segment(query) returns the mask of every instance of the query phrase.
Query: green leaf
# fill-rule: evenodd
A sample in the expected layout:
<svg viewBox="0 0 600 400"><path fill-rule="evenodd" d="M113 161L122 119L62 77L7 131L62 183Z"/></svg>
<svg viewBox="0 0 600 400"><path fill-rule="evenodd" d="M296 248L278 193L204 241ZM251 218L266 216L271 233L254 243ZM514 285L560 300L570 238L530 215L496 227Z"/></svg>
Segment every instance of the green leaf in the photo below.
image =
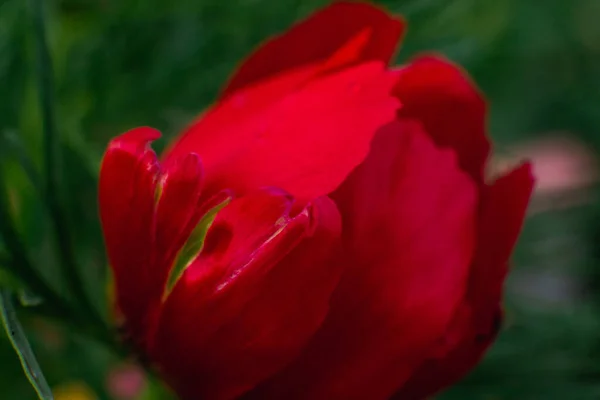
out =
<svg viewBox="0 0 600 400"><path fill-rule="evenodd" d="M8 130L3 132L0 138L2 141L2 156L6 158L14 158L19 164L25 173L30 182L40 196L44 197L44 189L42 186L42 180L33 162L28 155L26 149L20 136L16 132Z"/></svg>
<svg viewBox="0 0 600 400"><path fill-rule="evenodd" d="M207 232L216 217L217 213L231 201L228 199L210 210L203 216L193 231L178 255L169 276L167 283L167 287L164 296L165 298L170 293L176 283L182 275L185 270L197 256L201 252Z"/></svg>
<svg viewBox="0 0 600 400"><path fill-rule="evenodd" d="M74 318L74 314L68 303L64 300L62 296L55 292L40 275L30 260L28 252L16 228L11 214L9 210L9 200L6 185L4 178L3 172L0 168L0 238L4 244L5 250L11 254L4 256L3 267L13 276L46 301L49 305L47 311L51 312L52 316L64 319L69 320Z"/></svg>
<svg viewBox="0 0 600 400"><path fill-rule="evenodd" d="M12 274L10 270L9 270L3 266L0 266L0 288L8 288L13 290L17 290L22 287L21 282Z"/></svg>
<svg viewBox="0 0 600 400"><path fill-rule="evenodd" d="M44 192L43 199L48 209L54 227L56 244L58 248L63 274L73 298L77 300L77 304L85 316L95 323L103 324L102 318L94 306L82 278L75 259L71 233L67 224L68 216L60 198L61 189L59 183L62 176L60 169L61 151L61 146L56 119L56 108L54 75L52 57L48 44L46 22L47 3L42 0L30 0L32 22L34 30L36 57L36 76L43 126L43 151Z"/></svg>
<svg viewBox="0 0 600 400"><path fill-rule="evenodd" d="M20 323L17 318L13 305L11 293L5 289L0 289L0 315L8 337L18 356L24 371L40 400L53 399L53 394L45 379Z"/></svg>

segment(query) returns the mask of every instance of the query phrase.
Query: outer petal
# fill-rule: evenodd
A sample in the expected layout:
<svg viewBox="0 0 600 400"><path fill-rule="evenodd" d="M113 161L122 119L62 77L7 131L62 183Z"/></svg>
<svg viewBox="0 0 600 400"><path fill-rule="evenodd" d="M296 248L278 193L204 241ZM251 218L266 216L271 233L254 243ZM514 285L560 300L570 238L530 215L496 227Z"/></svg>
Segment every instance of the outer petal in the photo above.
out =
<svg viewBox="0 0 600 400"><path fill-rule="evenodd" d="M370 4L344 1L332 4L299 23L281 35L266 42L241 65L224 90L223 95L227 96L244 87L300 67L311 72L303 76L297 76L296 84L300 84L320 73L331 71L338 68L351 66L362 62L377 60L388 63L404 30L404 23L399 19L390 16L384 11Z"/></svg>
<svg viewBox="0 0 600 400"><path fill-rule="evenodd" d="M524 164L496 180L493 185L487 187L483 194L479 230L480 241L477 250L471 277L469 296L480 304L489 309L488 305L495 303L501 298L504 279L507 272L506 268L521 229L534 184L534 180L529 162ZM487 304L482 304L485 299Z"/></svg>
<svg viewBox="0 0 600 400"><path fill-rule="evenodd" d="M483 182L484 167L490 150L490 145L486 136L486 103L473 84L460 69L448 61L436 56L421 56L400 70L400 75L395 91L403 106L399 113L401 117L420 120L427 131L438 145L453 148L459 156L459 165L479 182Z"/></svg>
<svg viewBox="0 0 600 400"><path fill-rule="evenodd" d="M166 302L151 358L155 361L177 393L184 399L233 399L277 371L295 357L322 322L328 310L330 296L338 281L341 270L338 257L339 245L340 219L334 203L326 198L319 199L295 216L289 216L291 199L272 190L235 199L218 214L206 237L205 247L196 262L188 268Z"/></svg>
<svg viewBox="0 0 600 400"><path fill-rule="evenodd" d="M475 330L474 325L479 316L473 314L473 310L465 303L460 309L444 339L446 341L445 346L452 345L441 358L432 358L426 361L421 367L416 370L411 378L391 399L396 400L424 400L435 394L445 387L449 386L459 380L477 364L496 337L501 324L502 314L498 308L491 310L483 317L490 323L486 330Z"/></svg>
<svg viewBox="0 0 600 400"><path fill-rule="evenodd" d="M152 247L154 236L154 197L159 167L155 154L148 146L149 142L158 138L161 134L150 128L138 128L119 137L111 142L103 159L99 180L99 195L100 215L109 259L114 275L117 303L135 337L142 335L148 309L147 304L151 296L150 289L155 286L154 277L151 270L151 253L147 250Z"/></svg>
<svg viewBox="0 0 600 400"><path fill-rule="evenodd" d="M507 271L506 267L522 225L534 183L529 164L525 164L497 180L492 186L486 187L483 195L479 235L480 241L472 269L468 291L462 306L457 314L440 347L438 356L424 363L396 395L395 400L418 400L426 398L461 378L476 365L495 338L501 323L502 315L500 308L503 284Z"/></svg>
<svg viewBox="0 0 600 400"><path fill-rule="evenodd" d="M399 103L390 93L397 78L379 62L370 62L312 82L274 103L269 91L273 82L250 88L239 93L216 106L190 128L168 154L167 159L190 152L199 154L205 167L208 195L226 188L242 193L257 187L280 187L302 201L325 195L333 191L364 158L368 152L370 141L378 128L393 120Z"/></svg>
<svg viewBox="0 0 600 400"><path fill-rule="evenodd" d="M110 263L114 273L118 308L126 321L128 333L132 335L138 345L143 346L164 288L166 280L177 253L184 243L200 216L197 210L203 210L199 205L202 181L201 177L202 171L200 161L196 155L188 154L166 166L160 166L154 153L149 146L149 142L158 138L161 133L150 128L138 128L124 134L111 142L104 157L100 174L99 197L101 219Z"/></svg>
<svg viewBox="0 0 600 400"><path fill-rule="evenodd" d="M387 399L409 378L413 368L422 362L431 346L445 331L464 294L474 243L476 192L474 185L459 168L452 152L437 150L417 123L404 122L391 124L375 137L369 157L349 178L334 196L342 213L348 266L332 299L332 309L323 326L297 361L248 396L254 399Z"/></svg>

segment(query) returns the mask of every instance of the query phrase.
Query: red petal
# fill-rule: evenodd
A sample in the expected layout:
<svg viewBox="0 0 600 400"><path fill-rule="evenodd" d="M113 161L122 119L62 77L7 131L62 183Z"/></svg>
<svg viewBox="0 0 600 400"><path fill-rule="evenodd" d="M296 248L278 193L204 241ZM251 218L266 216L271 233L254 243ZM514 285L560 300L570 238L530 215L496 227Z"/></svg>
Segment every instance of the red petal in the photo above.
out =
<svg viewBox="0 0 600 400"><path fill-rule="evenodd" d="M530 165L526 163L498 180L492 185L486 188L483 193L479 233L480 240L473 265L467 295L461 308L457 314L441 345L440 355L425 362L395 397L399 400L418 400L427 398L461 378L476 365L495 338L502 318L500 307L502 288L507 271L506 267L521 228L534 184Z"/></svg>
<svg viewBox="0 0 600 400"><path fill-rule="evenodd" d="M224 90L223 95L227 96L244 87L293 69L310 65L316 66L315 73L358 64L362 62L377 60L388 63L404 30L404 22L390 16L384 11L370 4L354 2L337 2L312 15L307 19L297 24L283 34L270 40L264 44L243 63ZM312 74L297 81L302 82Z"/></svg>
<svg viewBox="0 0 600 400"><path fill-rule="evenodd" d="M149 142L158 138L160 133L150 128L138 128L124 134L111 142L104 156L99 177L99 197L100 215L109 259L114 275L118 307L127 319L129 327L135 335L141 336L147 313L147 304L150 296L149 289L154 285L150 259L154 232L153 228L154 198L159 166L155 154L149 147Z"/></svg>
<svg viewBox="0 0 600 400"><path fill-rule="evenodd" d="M428 360L418 369L414 373L410 380L391 399L396 400L424 400L435 394L445 387L449 386L459 380L477 364L496 337L499 330L502 318L501 312L498 308L490 310L486 318L490 323L486 330L475 331L473 324L473 319L478 317L465 305L457 315L445 339L452 342L452 346L443 357Z"/></svg>
<svg viewBox="0 0 600 400"><path fill-rule="evenodd" d="M204 249L196 262L187 269L166 302L152 356L179 396L185 399L209 398L214 399L232 399L271 375L294 358L321 323L328 309L329 299L341 272L340 264L332 260L338 259L340 223L336 206L328 199L323 197L294 217L288 215L291 205L290 197L271 191L264 191L234 200L219 213L208 233Z"/></svg>
<svg viewBox="0 0 600 400"><path fill-rule="evenodd" d="M100 212L110 263L114 273L118 308L125 318L127 333L131 335L136 345L143 347L152 327L167 278L177 254L201 216L203 208L199 206L201 186L201 164L197 155L189 154L162 168L158 163L156 156L149 146L150 141L157 139L161 134L150 128L137 128L122 135L111 142L102 163L99 192ZM157 185L160 180L161 186L157 193Z"/></svg>
<svg viewBox="0 0 600 400"><path fill-rule="evenodd" d="M239 93L218 105L191 127L170 152L167 159L191 152L199 154L205 167L208 195L226 188L242 193L255 188L269 186L282 188L301 201L326 195L335 189L355 166L362 162L368 151L370 141L378 128L393 120L399 102L390 95L396 77L379 62L372 62L314 81L274 103L269 93L270 84L253 87Z"/></svg>
<svg viewBox="0 0 600 400"><path fill-rule="evenodd" d="M285 370L247 397L258 399L387 399L410 377L410 373L427 355L431 345L444 333L463 297L474 245L476 198L475 184L458 168L453 152L437 150L418 124L405 121L391 124L375 137L370 154L364 163L354 171L335 196L343 217L348 266L334 295L330 314L301 357Z"/></svg>
<svg viewBox="0 0 600 400"><path fill-rule="evenodd" d="M476 304L482 305L488 310L498 302L502 293L502 285L507 272L506 267L522 227L527 207L533 190L534 180L529 163L525 163L499 179L483 192L479 231L480 242L475 256L474 265L471 275L470 292L469 297L476 300Z"/></svg>
<svg viewBox="0 0 600 400"><path fill-rule="evenodd" d="M401 70L395 91L403 106L398 115L404 117L420 120L425 129L439 146L447 146L453 148L458 155L460 166L478 181L482 183L485 164L490 150L490 145L486 136L486 104L476 88L461 70L453 64L439 57L433 56L423 56L416 59Z"/></svg>

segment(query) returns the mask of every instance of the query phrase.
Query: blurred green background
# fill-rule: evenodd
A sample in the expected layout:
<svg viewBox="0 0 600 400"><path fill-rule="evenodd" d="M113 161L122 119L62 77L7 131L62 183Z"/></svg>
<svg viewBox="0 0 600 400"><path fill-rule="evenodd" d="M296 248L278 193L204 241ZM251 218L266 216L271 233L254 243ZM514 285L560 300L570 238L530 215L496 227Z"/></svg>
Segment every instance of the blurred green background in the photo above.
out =
<svg viewBox="0 0 600 400"><path fill-rule="evenodd" d="M409 32L397 59L402 62L421 50L437 50L467 68L491 102L490 131L499 151L509 157L540 157L540 181L546 185L538 191L516 257L508 287L507 321L500 340L475 372L439 398L446 400L598 400L600 396L600 252L593 244L600 243L600 208L596 203L594 156L600 144L600 0L530 0L393 0L376 2L408 18ZM58 123L62 144L60 198L68 205L66 224L74 233L77 261L98 304L102 304L106 293L105 260L97 217L96 180L101 154L110 138L134 126L147 125L159 128L169 138L212 101L225 79L245 55L262 40L329 2L312 0L47 0L48 35L54 62ZM25 317L23 321L43 368L59 399L162 398L159 390L98 345L36 317ZM35 169L42 169L42 127L36 87L33 27L27 0L0 0L0 134L19 138ZM0 156L18 227L40 271L61 290L50 221L13 152L3 141ZM34 399L34 394L7 339L0 335L0 399ZM10 279L0 270L0 284L11 285ZM142 396L132 397L125 392L137 393L143 385Z"/></svg>

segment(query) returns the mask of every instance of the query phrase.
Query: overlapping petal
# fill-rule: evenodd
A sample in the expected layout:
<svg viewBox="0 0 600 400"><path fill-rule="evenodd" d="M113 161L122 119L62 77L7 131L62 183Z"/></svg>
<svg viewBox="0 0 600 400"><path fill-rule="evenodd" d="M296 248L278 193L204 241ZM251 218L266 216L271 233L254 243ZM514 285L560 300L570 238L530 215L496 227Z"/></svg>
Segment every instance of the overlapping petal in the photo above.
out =
<svg viewBox="0 0 600 400"><path fill-rule="evenodd" d="M250 394L248 398L327 399L386 399L410 377L412 370L422 362L434 342L445 332L464 293L475 242L476 192L475 185L459 168L451 151L438 151L417 122L407 121L390 125L376 135L369 156L333 196L342 214L346 269L332 300L332 309L323 326L300 357L284 371Z"/></svg>
<svg viewBox="0 0 600 400"><path fill-rule="evenodd" d="M463 376L479 359L496 336L501 319L501 295L509 258L523 220L533 183L528 164L487 186L483 175L490 148L485 129L486 103L463 71L439 56L422 56L392 72L387 65L405 28L402 21L369 4L342 1L334 3L259 48L232 77L216 104L190 126L159 163L147 144L159 135L149 128L138 128L114 140L105 154L100 179L100 211L110 261L114 272L118 305L136 342L182 399L248 399L423 399ZM172 283L170 273L196 230L204 222L207 228L197 251ZM220 206L215 218L202 219L216 204Z"/></svg>
<svg viewBox="0 0 600 400"><path fill-rule="evenodd" d="M486 133L486 105L482 96L463 71L450 62L439 56L425 55L418 57L399 70L399 77L394 91L404 106L399 112L399 117L419 120L438 146L450 147L457 153L460 166L479 182L483 181L485 164L489 154L490 146Z"/></svg>
<svg viewBox="0 0 600 400"><path fill-rule="evenodd" d="M183 399L231 399L256 385L291 361L322 322L328 310L330 296L338 281L342 268L339 262L340 220L335 204L327 198L317 199L296 215L291 215L292 199L279 191L263 190L234 200L220 212L208 232L204 248L197 259L186 271L166 301L151 354L152 358L164 372L169 382Z"/></svg>
<svg viewBox="0 0 600 400"><path fill-rule="evenodd" d="M202 169L200 161L193 153L175 160L169 165L161 166L150 146L150 142L159 138L161 133L153 129L144 127L131 130L112 141L104 157L100 174L99 193L100 213L108 255L114 277L117 306L126 321L128 333L133 336L140 346L144 342L163 293L166 281L177 253L201 216L200 196L202 184Z"/></svg>
<svg viewBox="0 0 600 400"><path fill-rule="evenodd" d="M154 287L156 278L151 269L151 249L154 242L154 196L156 189L156 182L160 169L156 156L149 146L149 142L161 136L158 132L149 128L138 128L127 133L112 141L103 159L99 182L99 195L100 213L109 261L113 270L117 304L127 320L132 333L138 337L143 336L146 319L149 311L147 306L151 297L150 288Z"/></svg>
<svg viewBox="0 0 600 400"><path fill-rule="evenodd" d="M470 276L469 285L462 305L457 311L452 324L441 341L438 354L425 362L395 396L396 400L418 400L426 398L461 378L475 366L497 335L502 319L501 303L503 283L506 275L509 259L521 228L534 183L529 163L525 163L486 187L482 195L482 208L479 223L478 245Z"/></svg>
<svg viewBox="0 0 600 400"><path fill-rule="evenodd" d="M497 303L502 295L502 286L507 273L508 261L521 230L534 185L534 180L530 163L525 163L496 180L492 185L486 186L482 194L481 208L478 226L478 246L475 254L474 265L470 278L470 298L474 299L474 303L486 306L491 303Z"/></svg>
<svg viewBox="0 0 600 400"><path fill-rule="evenodd" d="M371 140L378 127L392 121L400 103L390 94L397 78L379 62L370 62L315 81L275 102L263 98L263 86L251 87L222 102L209 111L190 128L170 151L168 158L176 157L187 152L194 152L200 155L206 172L206 189L209 194L228 187L240 194L253 188L268 186L280 187L302 201L331 193L365 157Z"/></svg>
<svg viewBox="0 0 600 400"><path fill-rule="evenodd" d="M365 3L338 1L311 15L311 17L297 24L281 35L271 39L265 43L243 62L222 92L225 97L245 87L291 71L301 69L305 73L296 75L290 82L296 87L324 73L331 73L343 67L348 67L368 61L380 61L386 64L390 61L405 29L404 22L399 18L391 16L381 9ZM282 90L280 94L288 94ZM291 85L284 89L290 90Z"/></svg>
<svg viewBox="0 0 600 400"><path fill-rule="evenodd" d="M429 359L413 371L413 375L391 399L396 400L421 400L426 399L443 389L458 381L477 364L496 337L501 326L502 314L498 307L491 309L484 315L475 315L468 303L463 303L456 314L452 324L439 345L444 347L445 352ZM477 321L480 317L490 324L485 330L481 330L481 321ZM475 325L480 326L477 331Z"/></svg>

